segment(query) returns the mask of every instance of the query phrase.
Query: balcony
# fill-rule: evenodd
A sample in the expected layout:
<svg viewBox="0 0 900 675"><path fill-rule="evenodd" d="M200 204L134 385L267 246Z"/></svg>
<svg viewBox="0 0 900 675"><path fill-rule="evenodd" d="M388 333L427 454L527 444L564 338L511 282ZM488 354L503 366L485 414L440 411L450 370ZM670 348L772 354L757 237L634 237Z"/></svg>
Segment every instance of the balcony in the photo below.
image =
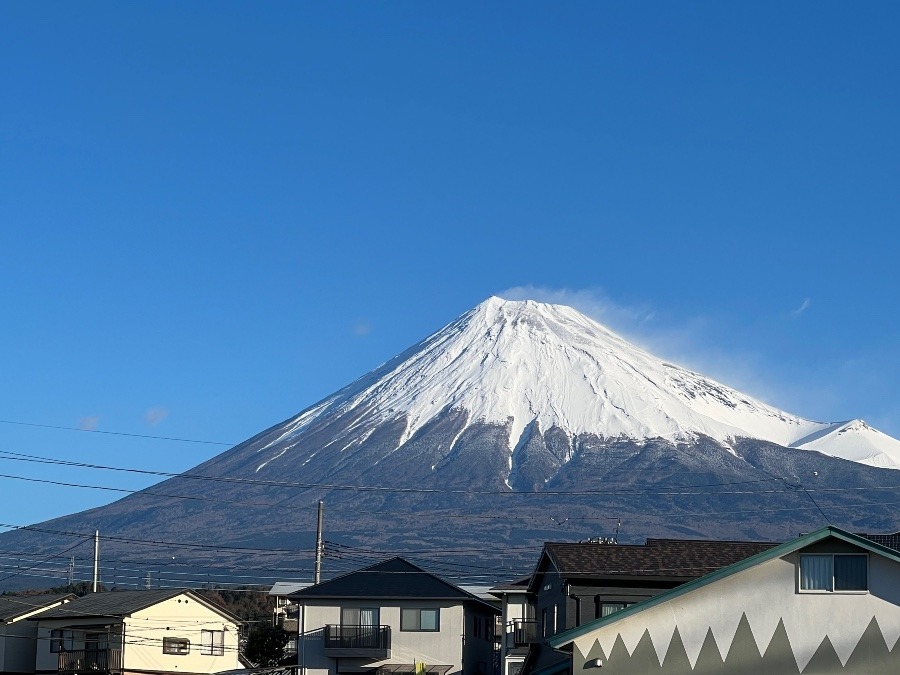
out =
<svg viewBox="0 0 900 675"><path fill-rule="evenodd" d="M506 634L508 647L523 646L538 642L537 622L532 619L514 619L507 624L507 629Z"/></svg>
<svg viewBox="0 0 900 675"><path fill-rule="evenodd" d="M58 673L100 675L105 673L122 672L122 652L118 649L100 649L92 650L61 651L58 655Z"/></svg>
<svg viewBox="0 0 900 675"><path fill-rule="evenodd" d="M384 626L331 625L325 625L324 634L324 655L331 657L366 657L379 660L389 658L391 654L391 641L390 626Z"/></svg>

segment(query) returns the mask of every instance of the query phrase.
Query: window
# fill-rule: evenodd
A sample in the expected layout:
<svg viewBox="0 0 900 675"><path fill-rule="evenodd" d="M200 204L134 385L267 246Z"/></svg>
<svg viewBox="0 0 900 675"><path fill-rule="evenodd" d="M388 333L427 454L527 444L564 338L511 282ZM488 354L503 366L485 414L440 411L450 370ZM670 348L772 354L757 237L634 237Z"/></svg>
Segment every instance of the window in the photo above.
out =
<svg viewBox="0 0 900 675"><path fill-rule="evenodd" d="M541 612L541 637L547 637L548 631L548 618L547 609L543 608Z"/></svg>
<svg viewBox="0 0 900 675"><path fill-rule="evenodd" d="M341 626L375 627L379 626L380 618L380 613L379 608L342 608L341 613Z"/></svg>
<svg viewBox="0 0 900 675"><path fill-rule="evenodd" d="M602 618L610 615L627 607L629 603L619 602L601 602L599 605L599 614L598 618Z"/></svg>
<svg viewBox="0 0 900 675"><path fill-rule="evenodd" d="M201 630L201 654L205 655L220 656L224 655L224 638L225 632L221 630Z"/></svg>
<svg viewBox="0 0 900 675"><path fill-rule="evenodd" d="M55 653L74 650L74 635L72 630L54 629L51 630L50 643L50 652Z"/></svg>
<svg viewBox="0 0 900 675"><path fill-rule="evenodd" d="M434 632L439 631L439 609L401 609L401 631L425 631Z"/></svg>
<svg viewBox="0 0 900 675"><path fill-rule="evenodd" d="M800 556L800 590L807 591L843 592L852 591L868 591L868 556L863 554L807 554Z"/></svg>
<svg viewBox="0 0 900 675"><path fill-rule="evenodd" d="M190 641L185 638L163 637L163 653L175 655L187 655L190 651Z"/></svg>

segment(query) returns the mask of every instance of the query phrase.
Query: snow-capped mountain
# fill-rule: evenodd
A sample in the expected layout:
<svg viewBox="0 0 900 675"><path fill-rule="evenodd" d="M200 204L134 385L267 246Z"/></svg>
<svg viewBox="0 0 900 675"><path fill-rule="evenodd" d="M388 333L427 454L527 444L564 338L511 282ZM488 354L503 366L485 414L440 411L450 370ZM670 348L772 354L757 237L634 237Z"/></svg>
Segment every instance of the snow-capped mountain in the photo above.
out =
<svg viewBox="0 0 900 675"><path fill-rule="evenodd" d="M275 564L291 570L314 543L317 499L326 502L327 539L370 551L432 554L461 568L483 571L529 569L542 542L615 535L634 542L652 536L784 539L829 523L857 531L892 532L900 528L896 506L897 474L883 467L900 468L900 443L857 420L833 424L815 422L779 410L692 371L661 361L569 307L490 298L410 349L313 406L180 475L102 507L0 535L4 551L44 552L52 558L72 545L69 534L105 535L104 555L157 560L165 542L190 542L191 550L180 553L169 584L183 583L186 568L224 567L224 577L245 569L250 576ZM152 537L153 545L137 555L134 547Z"/></svg>
<svg viewBox="0 0 900 675"><path fill-rule="evenodd" d="M727 445L739 438L765 440L782 446L813 450L836 457L880 467L900 468L900 442L871 428L859 420L836 423L815 422L781 411L695 372L661 361L570 307L527 301L507 301L493 296L419 344L284 424L280 433L259 451L264 457L257 468L289 451L289 439L315 423L332 416L359 413L358 423L334 440L345 452L364 443L371 433L385 423L402 419L405 426L396 443L400 447L438 417L452 410L465 417L448 451L472 424L494 424L506 427L510 469L515 448L522 446L534 430L559 429L572 437L588 434L607 439L687 441L701 435ZM276 454L267 453L274 445Z"/></svg>

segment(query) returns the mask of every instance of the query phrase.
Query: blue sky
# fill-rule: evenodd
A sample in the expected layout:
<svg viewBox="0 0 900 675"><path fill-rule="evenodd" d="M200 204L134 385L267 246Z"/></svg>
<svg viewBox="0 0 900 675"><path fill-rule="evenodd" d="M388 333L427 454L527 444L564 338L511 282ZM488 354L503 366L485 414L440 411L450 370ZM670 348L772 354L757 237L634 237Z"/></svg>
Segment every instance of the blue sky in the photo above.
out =
<svg viewBox="0 0 900 675"><path fill-rule="evenodd" d="M793 3L651 2L44 3L8 2L0 6L0 286L2 297L0 420L226 442L240 441L304 408L434 331L491 294L572 302L644 346L799 415L824 420L858 418L900 437L900 313L896 299L900 186L900 7L893 3L797 2ZM2 424L0 450L167 471L187 469L226 447ZM2 479L0 502L8 524L32 522L110 501L115 493ZM0 474L132 489L148 479L3 460Z"/></svg>

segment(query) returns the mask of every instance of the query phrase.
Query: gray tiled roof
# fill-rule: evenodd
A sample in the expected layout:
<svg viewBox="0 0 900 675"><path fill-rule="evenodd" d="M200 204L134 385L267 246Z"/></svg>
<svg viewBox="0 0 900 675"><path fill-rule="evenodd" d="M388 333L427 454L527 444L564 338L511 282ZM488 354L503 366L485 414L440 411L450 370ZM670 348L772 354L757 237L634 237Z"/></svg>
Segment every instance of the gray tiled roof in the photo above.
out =
<svg viewBox="0 0 900 675"><path fill-rule="evenodd" d="M153 589L147 590L114 591L88 594L58 607L51 608L30 618L34 619L48 619L86 617L124 617L160 602L179 595L186 592L182 589Z"/></svg>
<svg viewBox="0 0 900 675"><path fill-rule="evenodd" d="M60 594L52 594L28 596L0 596L0 622L5 622L43 607L47 607L59 602L68 597L75 597L70 593L64 593Z"/></svg>

